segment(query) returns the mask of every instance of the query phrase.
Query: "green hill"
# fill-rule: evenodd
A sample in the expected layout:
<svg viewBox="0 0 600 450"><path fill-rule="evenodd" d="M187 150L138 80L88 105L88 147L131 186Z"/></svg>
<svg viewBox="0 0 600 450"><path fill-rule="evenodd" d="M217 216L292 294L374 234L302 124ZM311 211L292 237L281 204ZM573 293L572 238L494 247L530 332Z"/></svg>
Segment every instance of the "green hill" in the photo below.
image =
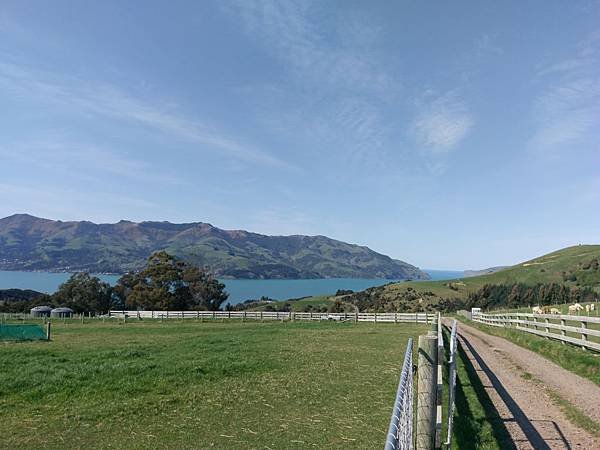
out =
<svg viewBox="0 0 600 450"><path fill-rule="evenodd" d="M489 274L442 281L409 281L389 284L348 295L327 297L325 304L332 305L336 299L358 305L361 310L380 311L405 311L409 312L427 310L454 309L472 293L487 285L523 283L531 286L540 283L556 283L573 288L590 287L600 294L600 245L580 245L563 249ZM324 304L324 298L319 296L319 303ZM291 302L295 310L299 308Z"/></svg>
<svg viewBox="0 0 600 450"><path fill-rule="evenodd" d="M451 306L452 300L465 300L470 293L478 290L488 284L507 284L522 283L530 285L541 283L557 283L572 287L589 287L600 293L600 245L579 245L560 250L489 274L452 280L393 283L354 294L348 300L361 301L366 304L371 304L373 308L393 310L397 308L408 310L429 309Z"/></svg>
<svg viewBox="0 0 600 450"><path fill-rule="evenodd" d="M23 213L0 219L0 270L79 271L121 273L141 268L152 251L162 250L198 265L208 267L217 277L234 278L345 278L427 279L428 275L414 266L378 253L366 247L346 243L323 236L269 236L241 230L223 230L206 223L130 222L122 221L112 224L97 224L89 222L66 222L41 219Z"/></svg>

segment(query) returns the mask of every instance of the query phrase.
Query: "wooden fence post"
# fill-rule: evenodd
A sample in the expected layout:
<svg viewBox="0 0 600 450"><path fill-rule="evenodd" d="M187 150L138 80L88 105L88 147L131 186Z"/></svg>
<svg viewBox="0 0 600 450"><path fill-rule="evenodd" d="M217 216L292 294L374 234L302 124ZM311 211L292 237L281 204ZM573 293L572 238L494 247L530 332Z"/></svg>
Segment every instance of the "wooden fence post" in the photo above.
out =
<svg viewBox="0 0 600 450"><path fill-rule="evenodd" d="M437 335L426 335L419 336L418 347L418 378L417 401L416 450L432 450L434 447L434 443L436 420L437 398L437 370L438 340Z"/></svg>
<svg viewBox="0 0 600 450"><path fill-rule="evenodd" d="M46 329L46 333L47 341L50 341L51 339L51 323L49 320L47 323Z"/></svg>
<svg viewBox="0 0 600 450"><path fill-rule="evenodd" d="M565 319L561 319L560 322L561 327L563 327L567 324L566 323ZM561 336L566 336L566 331L563 329L561 329L560 334L561 332ZM566 345L566 341L562 340L561 339L561 343L564 345Z"/></svg>
<svg viewBox="0 0 600 450"><path fill-rule="evenodd" d="M550 333L550 330L548 326L547 326L549 323L549 319L546 317L544 320L546 325L545 330L546 333ZM548 340L550 339L549 336L544 337Z"/></svg>
<svg viewBox="0 0 600 450"><path fill-rule="evenodd" d="M581 325L582 331L585 331L583 330L587 330L587 322L583 321L581 321ZM584 333L584 332L582 332L581 337L581 338L584 343L585 344L587 340L587 334ZM586 345L582 345L582 349L586 350L587 349Z"/></svg>

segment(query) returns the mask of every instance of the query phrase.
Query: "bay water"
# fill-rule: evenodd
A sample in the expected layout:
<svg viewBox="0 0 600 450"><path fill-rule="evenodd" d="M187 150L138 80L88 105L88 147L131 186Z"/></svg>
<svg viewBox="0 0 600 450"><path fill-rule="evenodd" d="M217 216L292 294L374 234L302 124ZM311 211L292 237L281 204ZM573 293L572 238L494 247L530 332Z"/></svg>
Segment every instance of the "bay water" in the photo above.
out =
<svg viewBox="0 0 600 450"><path fill-rule="evenodd" d="M259 280L243 279L228 279L220 280L225 284L229 297L228 302L234 304L250 299L258 299L263 296L278 300L296 298L308 296L333 294L339 289L358 291L374 286L378 286L399 280L379 279L330 278L328 279L288 279L284 280L274 279ZM51 294L56 291L60 285L70 277L70 273L6 271L0 271L0 289L18 288L23 289L30 289ZM431 270L425 270L433 280L439 280L459 278L463 276L463 271ZM116 275L101 275L96 275L113 286L120 277Z"/></svg>

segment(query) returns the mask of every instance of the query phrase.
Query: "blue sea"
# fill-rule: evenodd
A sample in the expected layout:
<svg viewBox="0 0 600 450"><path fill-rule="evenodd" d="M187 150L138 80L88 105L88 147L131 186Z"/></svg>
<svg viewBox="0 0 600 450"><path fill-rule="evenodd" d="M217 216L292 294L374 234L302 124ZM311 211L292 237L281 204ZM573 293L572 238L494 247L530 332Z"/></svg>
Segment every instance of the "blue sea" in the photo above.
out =
<svg viewBox="0 0 600 450"><path fill-rule="evenodd" d="M229 303L235 304L250 299L257 299L263 296L279 300L324 294L333 294L339 289L358 291L371 287L381 285L398 280L379 279L331 278L329 279L275 280L249 280L245 279L227 280L221 280L226 286L226 290L229 294ZM23 289L30 289L51 294L65 281L69 278L70 273L31 272L9 271L0 271L0 289L16 288ZM435 270L423 270L430 275L433 280L440 280L458 278L463 276L463 271ZM111 284L115 284L119 277L114 275L97 275L103 280Z"/></svg>

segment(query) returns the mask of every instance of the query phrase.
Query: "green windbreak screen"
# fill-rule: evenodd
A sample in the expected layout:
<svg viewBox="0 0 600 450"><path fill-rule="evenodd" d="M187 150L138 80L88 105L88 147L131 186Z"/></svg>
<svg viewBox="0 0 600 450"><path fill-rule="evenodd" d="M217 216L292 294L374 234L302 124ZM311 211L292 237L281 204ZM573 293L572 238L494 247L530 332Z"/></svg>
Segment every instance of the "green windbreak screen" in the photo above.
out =
<svg viewBox="0 0 600 450"><path fill-rule="evenodd" d="M41 326L33 324L0 324L0 340L10 340L14 341L27 340L46 340L46 332Z"/></svg>

